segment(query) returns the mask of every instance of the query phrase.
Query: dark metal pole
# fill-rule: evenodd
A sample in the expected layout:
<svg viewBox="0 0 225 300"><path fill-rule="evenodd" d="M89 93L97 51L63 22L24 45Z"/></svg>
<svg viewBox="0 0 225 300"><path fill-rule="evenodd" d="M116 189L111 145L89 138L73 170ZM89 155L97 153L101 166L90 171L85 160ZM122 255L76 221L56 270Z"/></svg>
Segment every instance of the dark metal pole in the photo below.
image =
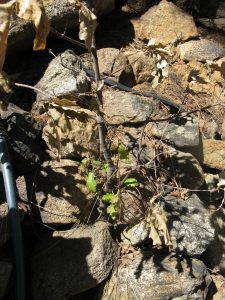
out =
<svg viewBox="0 0 225 300"><path fill-rule="evenodd" d="M9 153L6 140L6 133L0 119L0 161L1 163L4 182L6 197L8 205L8 210L9 208L8 214L10 225L14 252L16 271L16 292L15 299L20 300L25 300L25 284L24 261L23 253L22 236L19 215L16 197L14 177L13 176L12 165L11 165Z"/></svg>

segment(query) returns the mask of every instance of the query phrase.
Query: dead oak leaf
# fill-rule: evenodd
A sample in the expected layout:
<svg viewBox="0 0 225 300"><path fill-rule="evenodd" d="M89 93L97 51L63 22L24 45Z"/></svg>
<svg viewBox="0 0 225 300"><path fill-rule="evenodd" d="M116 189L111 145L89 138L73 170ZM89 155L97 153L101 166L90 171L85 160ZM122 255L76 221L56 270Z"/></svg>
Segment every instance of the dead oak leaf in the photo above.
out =
<svg viewBox="0 0 225 300"><path fill-rule="evenodd" d="M50 28L48 20L46 15L45 12L43 4L41 0L30 0L26 1L22 0L17 0L16 3L16 11L18 16L23 19L32 21L34 23L36 32L36 37L35 35L33 50L38 51L36 50L41 50L45 49L46 43L46 39L48 35Z"/></svg>
<svg viewBox="0 0 225 300"><path fill-rule="evenodd" d="M7 46L7 42L9 29L10 21L10 17L16 1L14 0L13 0L3 4L0 4L0 69L1 71L4 63Z"/></svg>
<svg viewBox="0 0 225 300"><path fill-rule="evenodd" d="M92 45L93 36L98 25L96 15L89 10L86 6L81 3L80 2L79 17L80 25L80 29L79 36L80 40L84 40L87 48L90 49Z"/></svg>

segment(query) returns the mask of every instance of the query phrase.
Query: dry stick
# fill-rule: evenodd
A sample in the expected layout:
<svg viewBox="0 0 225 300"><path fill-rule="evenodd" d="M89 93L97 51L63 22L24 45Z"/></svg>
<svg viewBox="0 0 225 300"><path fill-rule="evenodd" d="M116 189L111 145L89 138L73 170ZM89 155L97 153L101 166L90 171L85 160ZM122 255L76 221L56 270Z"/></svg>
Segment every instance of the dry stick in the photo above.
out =
<svg viewBox="0 0 225 300"><path fill-rule="evenodd" d="M104 120L102 116L98 113L95 118L98 126L99 136L100 148L105 160L108 165L109 168L107 174L107 182L105 185L105 189L107 192L109 182L115 170L115 167L111 159L111 157L106 141L106 134ZM98 61L96 48L95 41L95 35L93 34L92 39L92 43L91 48L90 50L93 62L93 70L94 68L96 87L97 87L100 80L100 74ZM99 106L100 111L101 110L102 102L102 92L101 90L97 90L96 95L96 99Z"/></svg>
<svg viewBox="0 0 225 300"><path fill-rule="evenodd" d="M55 96L50 93L50 92L48 93L42 90L32 86L24 84L18 83L14 83L15 86L27 88L38 92L44 95L45 96L49 97L50 96Z"/></svg>
<svg viewBox="0 0 225 300"><path fill-rule="evenodd" d="M86 48L85 44L82 43L69 37L64 34L62 34L53 28L51 26L51 32L62 39L63 39L77 46L79 46L85 49L87 49L87 46Z"/></svg>

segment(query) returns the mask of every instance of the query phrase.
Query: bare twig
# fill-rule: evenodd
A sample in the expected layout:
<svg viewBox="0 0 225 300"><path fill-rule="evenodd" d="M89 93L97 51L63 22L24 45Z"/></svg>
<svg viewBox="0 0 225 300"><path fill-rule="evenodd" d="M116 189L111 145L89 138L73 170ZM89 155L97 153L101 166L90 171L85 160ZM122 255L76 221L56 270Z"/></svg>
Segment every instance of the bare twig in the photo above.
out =
<svg viewBox="0 0 225 300"><path fill-rule="evenodd" d="M55 96L49 92L46 92L40 89L29 85L18 83L14 83L15 86L27 88L38 92L44 95L45 96L49 97L50 96Z"/></svg>
<svg viewBox="0 0 225 300"><path fill-rule="evenodd" d="M52 33L60 38L65 40L77 46L81 47L85 49L87 49L85 45L85 44L82 43L67 36L64 33L62 34L53 28L51 26L51 31Z"/></svg>

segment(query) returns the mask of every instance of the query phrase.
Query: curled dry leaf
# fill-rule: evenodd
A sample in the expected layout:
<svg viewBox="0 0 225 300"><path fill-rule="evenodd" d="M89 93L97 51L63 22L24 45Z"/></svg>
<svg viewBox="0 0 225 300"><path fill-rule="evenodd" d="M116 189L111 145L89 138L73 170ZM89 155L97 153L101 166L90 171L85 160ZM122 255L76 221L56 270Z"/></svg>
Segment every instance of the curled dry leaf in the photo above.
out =
<svg viewBox="0 0 225 300"><path fill-rule="evenodd" d="M10 18L14 5L16 1L14 0L13 0L4 4L0 4L0 69L1 71L4 63L5 57L5 56L7 45L8 31L9 33Z"/></svg>
<svg viewBox="0 0 225 300"><path fill-rule="evenodd" d="M153 240L153 244L157 247L161 247L162 246L162 242L160 238L160 232L162 232L164 239L165 245L167 245L171 250L172 246L172 243L169 232L167 226L167 219L165 214L163 210L159 205L153 203L153 207L148 210L148 213L146 219L146 224L150 229L150 233L149 237Z"/></svg>
<svg viewBox="0 0 225 300"><path fill-rule="evenodd" d="M157 230L156 229L153 223L151 223L150 226L150 232L149 239L150 237L153 241L153 245L157 247L161 247L162 245L162 243Z"/></svg>
<svg viewBox="0 0 225 300"><path fill-rule="evenodd" d="M158 230L161 230L163 233L164 238L166 246L172 247L172 243L167 226L166 224L167 220L166 216L162 208L158 207L155 213L156 218L158 225Z"/></svg>
<svg viewBox="0 0 225 300"><path fill-rule="evenodd" d="M26 20L29 20L33 22L35 26L36 34L34 41L33 51L34 50L41 50L45 49L46 43L46 39L48 35L50 28L48 20L46 15L45 12L43 4L41 0L17 0L16 3L16 11L18 16Z"/></svg>
<svg viewBox="0 0 225 300"><path fill-rule="evenodd" d="M84 40L87 48L90 49L92 45L92 39L96 29L98 25L96 15L89 10L86 6L81 3L80 4L79 15L80 25L80 29L79 36L80 40Z"/></svg>
<svg viewBox="0 0 225 300"><path fill-rule="evenodd" d="M41 0L13 0L0 5L0 70L2 70L5 58L10 21L10 19L13 9L19 17L33 22L35 26L36 32L36 37L35 35L33 50L41 50L45 49L47 35L48 35L50 27L44 8L43 4Z"/></svg>

